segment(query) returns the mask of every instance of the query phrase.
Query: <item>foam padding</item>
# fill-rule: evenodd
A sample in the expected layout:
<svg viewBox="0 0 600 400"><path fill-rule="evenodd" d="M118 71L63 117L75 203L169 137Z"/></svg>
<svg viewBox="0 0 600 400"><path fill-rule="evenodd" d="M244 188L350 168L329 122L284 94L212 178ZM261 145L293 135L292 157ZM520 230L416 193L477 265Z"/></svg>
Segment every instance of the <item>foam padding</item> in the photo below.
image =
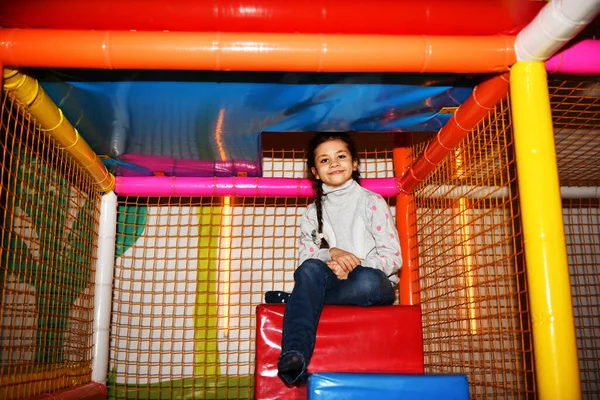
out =
<svg viewBox="0 0 600 400"><path fill-rule="evenodd" d="M308 385L308 400L362 400L366 399L389 400L401 399L406 400L469 400L469 390L467 377L463 375L409 375L331 373L320 373L311 375Z"/></svg>
<svg viewBox="0 0 600 400"><path fill-rule="evenodd" d="M424 370L423 359L421 312L419 306L388 306L374 307L340 306L324 306L318 328L314 353L308 368L309 372L356 372L410 374L422 374ZM288 388L278 376L276 364L281 350L281 335L284 305L261 305L257 307L255 368L255 396L256 400L281 399L299 399L307 397L306 387Z"/></svg>

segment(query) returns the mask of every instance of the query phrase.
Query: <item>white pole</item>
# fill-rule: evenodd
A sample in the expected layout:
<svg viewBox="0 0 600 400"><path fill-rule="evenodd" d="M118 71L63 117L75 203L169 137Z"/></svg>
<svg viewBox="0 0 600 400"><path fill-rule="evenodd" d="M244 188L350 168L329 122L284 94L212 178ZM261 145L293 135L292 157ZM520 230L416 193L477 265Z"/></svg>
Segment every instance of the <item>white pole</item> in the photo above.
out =
<svg viewBox="0 0 600 400"><path fill-rule="evenodd" d="M117 213L117 196L113 191L102 196L98 240L98 256L96 265L94 311L93 338L92 381L106 385L109 366L109 337L114 264L116 237Z"/></svg>
<svg viewBox="0 0 600 400"><path fill-rule="evenodd" d="M600 198L600 187L560 187L561 198L566 199L594 198Z"/></svg>
<svg viewBox="0 0 600 400"><path fill-rule="evenodd" d="M474 199L491 198L495 199L509 197L509 192L508 187L492 186L483 186L461 185L457 186L445 185L426 185L415 194L419 197L434 198L445 198L452 199L463 198ZM566 199L593 198L600 198L600 187L564 187L560 187L561 198Z"/></svg>
<svg viewBox="0 0 600 400"><path fill-rule="evenodd" d="M600 10L600 0L551 0L527 26L521 30L516 39L515 50L518 61L545 61L566 43L574 37L592 20Z"/></svg>

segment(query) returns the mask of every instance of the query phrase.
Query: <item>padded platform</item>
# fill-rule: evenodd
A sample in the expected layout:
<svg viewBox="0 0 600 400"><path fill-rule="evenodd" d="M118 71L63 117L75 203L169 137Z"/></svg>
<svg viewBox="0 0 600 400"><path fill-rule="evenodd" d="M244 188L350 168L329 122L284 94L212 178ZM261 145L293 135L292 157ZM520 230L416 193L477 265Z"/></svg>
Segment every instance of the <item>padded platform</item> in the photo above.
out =
<svg viewBox="0 0 600 400"><path fill-rule="evenodd" d="M467 377L463 375L390 375L335 373L319 373L311 376L308 385L308 400L362 400L366 399L389 400L401 399L406 400L469 400L469 390Z"/></svg>
<svg viewBox="0 0 600 400"><path fill-rule="evenodd" d="M309 372L355 372L413 374L422 374L424 369L423 363L421 313L419 306L384 306L380 307L326 306L323 311L318 329L315 350L309 368ZM279 399L301 399L307 397L307 387L288 388L277 375L277 361L281 348L281 334L283 315L286 305L258 305L257 310L255 368L255 396L256 400Z"/></svg>

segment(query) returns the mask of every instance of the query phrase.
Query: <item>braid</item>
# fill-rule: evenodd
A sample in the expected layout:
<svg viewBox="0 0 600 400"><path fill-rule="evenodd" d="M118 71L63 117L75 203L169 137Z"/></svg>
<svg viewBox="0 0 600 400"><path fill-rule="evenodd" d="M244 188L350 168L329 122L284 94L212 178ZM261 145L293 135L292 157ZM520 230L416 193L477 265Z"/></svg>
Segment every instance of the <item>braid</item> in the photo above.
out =
<svg viewBox="0 0 600 400"><path fill-rule="evenodd" d="M359 185L360 183L360 173L357 168L357 170L352 172L352 179L356 181Z"/></svg>
<svg viewBox="0 0 600 400"><path fill-rule="evenodd" d="M316 192L315 205L317 214L318 224L318 229L317 236L323 232L323 207L322 200L323 194L322 181L319 180L316 184ZM320 249L328 249L329 245L325 238L321 238L320 241Z"/></svg>

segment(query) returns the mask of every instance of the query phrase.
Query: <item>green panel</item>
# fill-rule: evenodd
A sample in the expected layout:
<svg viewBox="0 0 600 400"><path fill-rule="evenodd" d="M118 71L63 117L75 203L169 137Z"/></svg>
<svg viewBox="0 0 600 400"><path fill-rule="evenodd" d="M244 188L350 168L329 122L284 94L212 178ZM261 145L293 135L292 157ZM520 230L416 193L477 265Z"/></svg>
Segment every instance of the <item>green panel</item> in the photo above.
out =
<svg viewBox="0 0 600 400"><path fill-rule="evenodd" d="M199 253L195 317L195 362L194 375L209 378L216 378L219 374L219 357L217 337L218 325L217 280L217 272L218 247L221 219L221 207L206 206L199 208L200 233L199 244Z"/></svg>
<svg viewBox="0 0 600 400"><path fill-rule="evenodd" d="M145 228L147 221L147 208L148 207L128 204L124 205L118 205L117 214L117 220L115 257L121 256L126 250L132 246L142 234Z"/></svg>
<svg viewBox="0 0 600 400"><path fill-rule="evenodd" d="M253 376L223 376L216 378L190 378L179 380L167 381L145 385L134 385L114 384L114 376L111 376L107 385L109 390L108 399L171 399L175 400L186 399L208 399L212 400L221 399L253 399Z"/></svg>

